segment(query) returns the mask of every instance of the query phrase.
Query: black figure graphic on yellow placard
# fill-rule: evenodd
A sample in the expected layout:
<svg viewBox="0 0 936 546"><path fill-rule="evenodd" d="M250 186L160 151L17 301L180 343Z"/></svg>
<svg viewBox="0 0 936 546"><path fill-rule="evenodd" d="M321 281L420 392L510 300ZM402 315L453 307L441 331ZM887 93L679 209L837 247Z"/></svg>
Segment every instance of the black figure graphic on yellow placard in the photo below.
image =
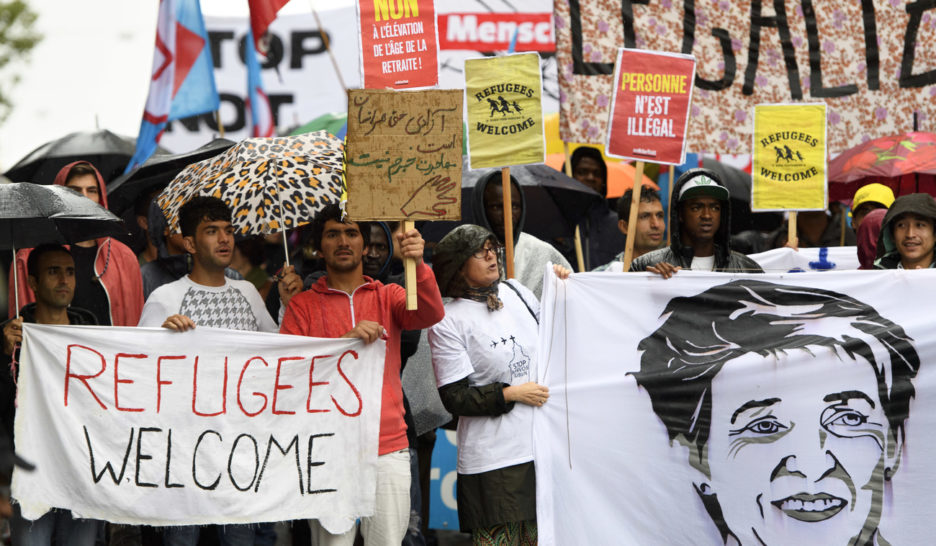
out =
<svg viewBox="0 0 936 546"><path fill-rule="evenodd" d="M511 112L509 103L504 97L499 95L498 99L500 106L500 112L505 116Z"/></svg>

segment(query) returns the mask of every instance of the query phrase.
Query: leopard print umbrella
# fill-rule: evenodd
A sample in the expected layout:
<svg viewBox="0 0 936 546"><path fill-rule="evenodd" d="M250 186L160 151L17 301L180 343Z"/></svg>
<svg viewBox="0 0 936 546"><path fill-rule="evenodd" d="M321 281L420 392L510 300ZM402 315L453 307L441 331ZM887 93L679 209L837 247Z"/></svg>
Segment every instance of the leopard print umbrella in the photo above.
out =
<svg viewBox="0 0 936 546"><path fill-rule="evenodd" d="M309 222L317 212L330 204L339 202L343 193L343 146L340 140L324 131L293 136L246 139L217 156L189 165L172 181L158 197L157 201L168 221L172 232L179 232L178 212L182 205L195 196L213 196L224 200L233 211L232 222L238 234L267 234L292 229Z"/></svg>

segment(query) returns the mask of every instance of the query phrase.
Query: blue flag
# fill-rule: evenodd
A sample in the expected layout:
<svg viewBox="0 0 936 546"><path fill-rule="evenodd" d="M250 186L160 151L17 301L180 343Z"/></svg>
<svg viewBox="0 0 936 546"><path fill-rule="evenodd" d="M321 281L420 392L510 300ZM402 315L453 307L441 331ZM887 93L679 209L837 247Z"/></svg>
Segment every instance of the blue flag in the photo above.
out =
<svg viewBox="0 0 936 546"><path fill-rule="evenodd" d="M161 0L159 12L151 84L136 145L136 151L125 172L129 172L140 165L153 154L168 121L217 110L221 104L214 79L213 68L206 29L198 0Z"/></svg>
<svg viewBox="0 0 936 546"><path fill-rule="evenodd" d="M261 74L261 67L257 57L256 45L253 39L252 30L248 30L247 38L245 42L245 58L247 70L247 82L248 86L247 107L250 111L253 137L274 137L275 125L268 97L264 91Z"/></svg>

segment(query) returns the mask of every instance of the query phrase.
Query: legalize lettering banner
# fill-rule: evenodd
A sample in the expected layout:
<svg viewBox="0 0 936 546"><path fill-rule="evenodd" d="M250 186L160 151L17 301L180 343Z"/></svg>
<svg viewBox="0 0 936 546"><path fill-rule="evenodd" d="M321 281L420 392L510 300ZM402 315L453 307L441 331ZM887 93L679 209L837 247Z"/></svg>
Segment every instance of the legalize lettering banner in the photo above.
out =
<svg viewBox="0 0 936 546"><path fill-rule="evenodd" d="M930 311L936 304L936 270L895 270L746 275L681 271L668 281L651 274L575 274L563 282L548 274L543 293L538 372L539 381L550 388L550 398L534 417L539 545L604 544L780 545L821 544L826 546L931 544L936 524L931 515L936 496L936 334Z"/></svg>
<svg viewBox="0 0 936 546"><path fill-rule="evenodd" d="M157 525L245 523L317 518L333 533L349 529L357 517L373 513L385 342L368 345L345 339L327 340L284 335L200 328L183 334L161 329L25 325L21 355L15 435L16 451L36 466L35 472L14 471L12 493L27 519L36 519L54 507L72 510L77 516L119 523Z"/></svg>
<svg viewBox="0 0 936 546"><path fill-rule="evenodd" d="M698 62L688 138L689 152L750 153L751 109L754 104L825 101L828 105L830 151L837 153L871 138L908 131L917 112L923 130L934 131L932 108L936 93L936 9L932 1L850 0L747 2L719 0L669 1L566 0L554 2L562 140L570 142L604 143L612 94L614 62L619 46L692 55Z"/></svg>

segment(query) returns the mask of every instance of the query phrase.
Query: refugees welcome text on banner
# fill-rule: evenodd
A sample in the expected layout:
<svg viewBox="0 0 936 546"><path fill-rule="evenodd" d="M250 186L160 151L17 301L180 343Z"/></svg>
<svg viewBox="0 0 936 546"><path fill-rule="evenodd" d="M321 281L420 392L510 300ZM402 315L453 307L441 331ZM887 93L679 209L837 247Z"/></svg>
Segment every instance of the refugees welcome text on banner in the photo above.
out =
<svg viewBox="0 0 936 546"><path fill-rule="evenodd" d="M332 533L349 529L357 517L373 513L384 343L380 341L366 346L352 340L313 340L303 337L201 328L184 334L158 329L28 325L24 329L15 434L17 451L37 466L35 473L15 472L12 489L25 517L34 520L53 507L70 509L78 516L120 523L160 525L245 523L317 517Z"/></svg>

